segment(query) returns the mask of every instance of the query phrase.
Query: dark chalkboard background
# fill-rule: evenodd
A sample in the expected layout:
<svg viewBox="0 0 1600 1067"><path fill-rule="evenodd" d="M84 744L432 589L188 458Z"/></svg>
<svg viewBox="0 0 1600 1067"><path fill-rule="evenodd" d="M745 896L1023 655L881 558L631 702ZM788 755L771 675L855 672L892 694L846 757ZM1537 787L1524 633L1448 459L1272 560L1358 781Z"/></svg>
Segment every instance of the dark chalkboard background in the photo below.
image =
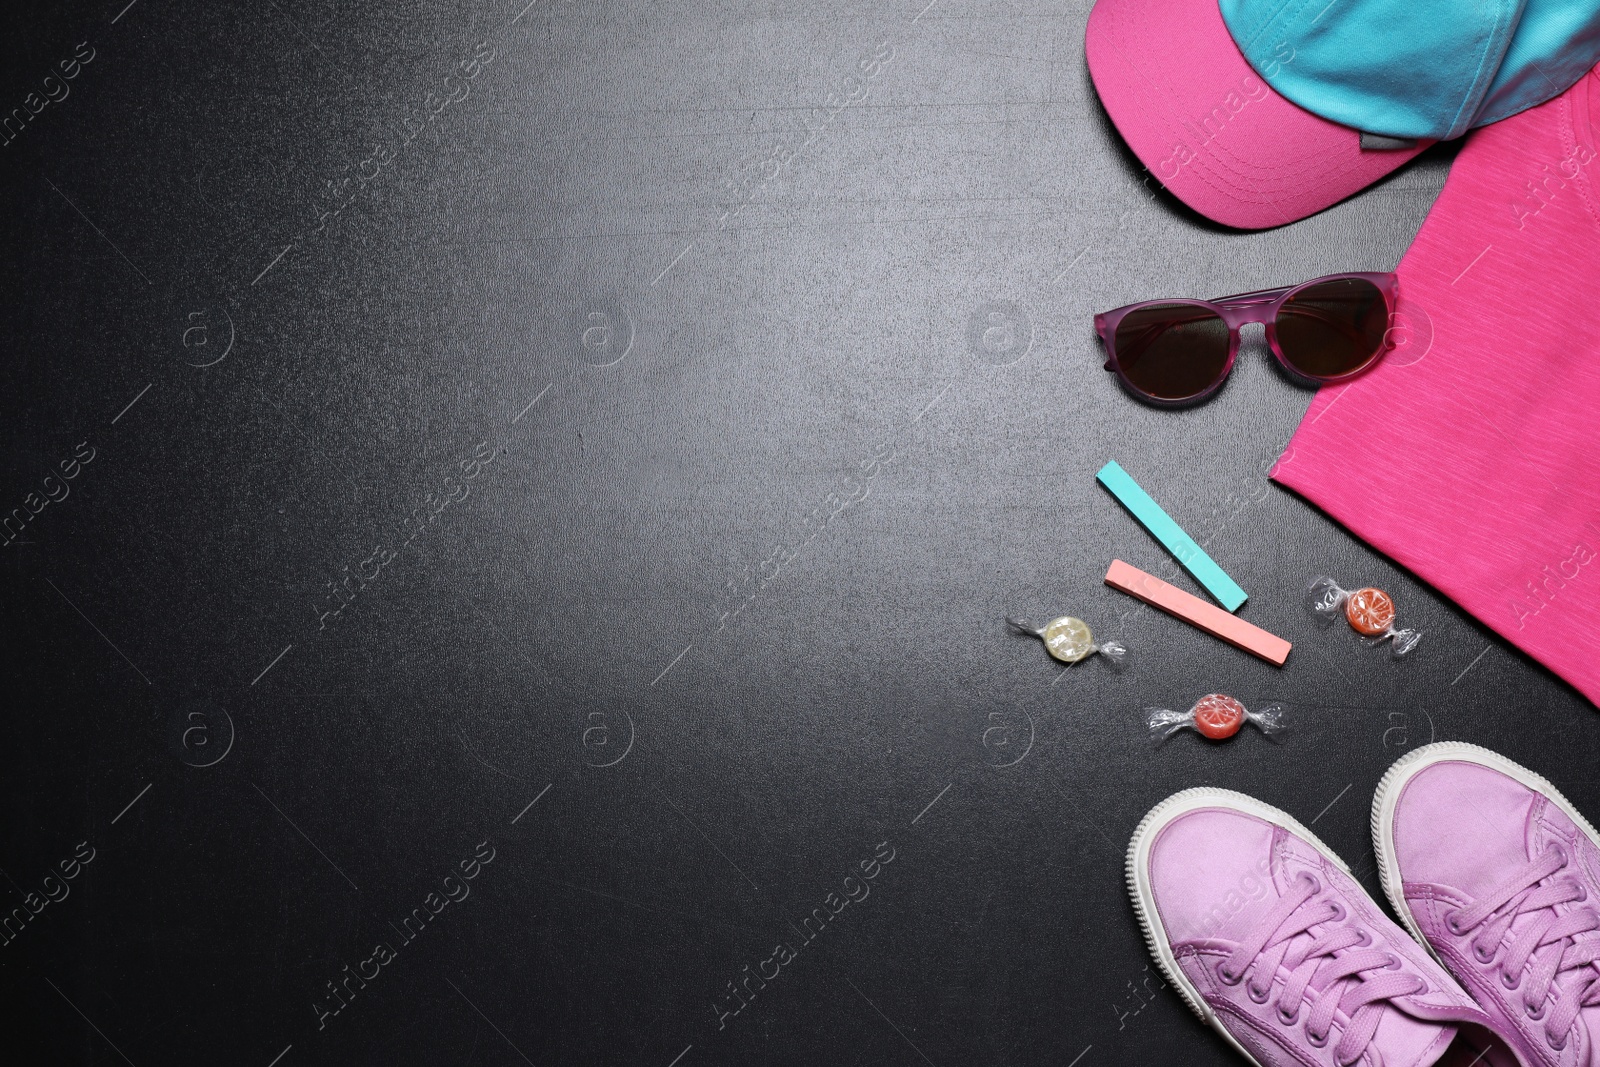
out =
<svg viewBox="0 0 1600 1067"><path fill-rule="evenodd" d="M1139 407L1101 371L1092 313L1155 295L1209 296L1396 264L1446 177L1450 156L1436 151L1337 209L1268 234L1228 233L1151 190L1096 103L1081 54L1088 4L946 0L880 4L501 2L99 0L7 15L0 113L24 109L0 154L4 202L3 508L32 515L4 549L3 906L24 911L0 951L7 1062L174 1064L1069 1064L1238 1062L1153 977L1121 883L1125 840L1147 807L1178 788L1211 782L1251 792L1309 822L1377 888L1366 830L1369 792L1395 756L1434 737L1484 742L1547 774L1590 814L1600 813L1595 711L1553 677L1264 477L1311 397L1276 371L1256 335L1216 400L1182 413ZM1099 581L1113 556L1168 576L1174 565L1092 480L1104 460L1118 458L1252 595L1243 616L1297 642L1287 667L1274 669L1119 596ZM1402 664L1306 617L1298 590L1321 571L1389 589L1426 641ZM1153 752L1138 711L1215 691L1289 703L1295 732L1276 747L1251 731L1220 747L1188 734ZM1001 620L1076 613L1134 650L1124 675L1095 658L1066 672Z"/></svg>

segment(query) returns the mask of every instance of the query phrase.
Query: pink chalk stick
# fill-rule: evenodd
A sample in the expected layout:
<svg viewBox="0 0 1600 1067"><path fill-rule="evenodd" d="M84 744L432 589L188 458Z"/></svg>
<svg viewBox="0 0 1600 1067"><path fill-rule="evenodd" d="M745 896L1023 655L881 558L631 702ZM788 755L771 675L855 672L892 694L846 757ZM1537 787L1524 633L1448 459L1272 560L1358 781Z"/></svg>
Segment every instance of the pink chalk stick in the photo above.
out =
<svg viewBox="0 0 1600 1067"><path fill-rule="evenodd" d="M1190 624L1240 649L1280 667L1284 664L1292 648L1291 643L1276 636L1120 560L1113 560L1106 574L1104 582Z"/></svg>

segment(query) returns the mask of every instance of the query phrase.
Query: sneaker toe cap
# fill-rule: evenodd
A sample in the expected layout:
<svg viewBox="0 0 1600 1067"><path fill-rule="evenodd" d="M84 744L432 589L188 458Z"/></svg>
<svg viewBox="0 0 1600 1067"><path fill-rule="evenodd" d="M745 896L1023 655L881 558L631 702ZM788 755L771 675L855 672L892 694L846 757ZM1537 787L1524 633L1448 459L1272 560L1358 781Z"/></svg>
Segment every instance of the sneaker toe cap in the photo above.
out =
<svg viewBox="0 0 1600 1067"><path fill-rule="evenodd" d="M1528 821L1537 795L1526 786L1498 770L1463 759L1437 762L1416 774L1405 785L1395 805L1390 830L1402 881L1451 887L1472 896L1489 889L1527 862Z"/></svg>
<svg viewBox="0 0 1600 1067"><path fill-rule="evenodd" d="M1221 806L1187 812L1164 827L1150 849L1148 878L1170 943L1214 937L1233 940L1277 899L1270 869L1275 826L1255 816Z"/></svg>

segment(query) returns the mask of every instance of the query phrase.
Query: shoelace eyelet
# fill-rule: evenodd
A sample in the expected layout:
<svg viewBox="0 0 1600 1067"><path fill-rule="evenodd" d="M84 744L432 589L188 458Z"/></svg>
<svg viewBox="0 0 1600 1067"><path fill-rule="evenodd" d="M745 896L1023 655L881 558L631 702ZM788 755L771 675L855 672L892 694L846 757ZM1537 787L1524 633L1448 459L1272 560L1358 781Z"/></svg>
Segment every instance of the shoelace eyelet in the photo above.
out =
<svg viewBox="0 0 1600 1067"><path fill-rule="evenodd" d="M1271 989L1269 988L1258 991L1253 982L1247 984L1246 988L1249 999L1256 1004L1265 1004L1271 995Z"/></svg>
<svg viewBox="0 0 1600 1067"><path fill-rule="evenodd" d="M1529 1018L1536 1021L1543 1019L1546 1013L1546 1007L1542 1004L1537 1006L1531 1005L1524 999L1524 1009Z"/></svg>
<svg viewBox="0 0 1600 1067"><path fill-rule="evenodd" d="M1563 1034L1559 1035L1551 1035L1547 1029L1545 1034L1546 1042L1553 1050L1558 1052L1563 1051L1567 1043L1567 1035Z"/></svg>
<svg viewBox="0 0 1600 1067"><path fill-rule="evenodd" d="M1486 953L1484 947L1474 942L1472 948L1475 957L1480 964L1487 965L1493 962L1497 951L1491 947Z"/></svg>
<svg viewBox="0 0 1600 1067"><path fill-rule="evenodd" d="M1341 922L1346 919L1348 914L1345 908L1337 901L1329 901L1333 908L1334 912L1329 921L1337 922Z"/></svg>
<svg viewBox="0 0 1600 1067"><path fill-rule="evenodd" d="M1224 985L1231 986L1235 986L1243 979L1243 975L1232 976L1228 971L1225 963L1219 963L1216 969L1216 973L1219 979Z"/></svg>
<svg viewBox="0 0 1600 1067"><path fill-rule="evenodd" d="M1500 974L1500 981L1503 987L1508 991L1517 989L1520 985L1521 972L1519 970L1514 976L1503 969Z"/></svg>
<svg viewBox="0 0 1600 1067"><path fill-rule="evenodd" d="M1458 912L1453 911L1445 917L1445 924L1448 930L1454 935L1460 936L1466 932L1458 920Z"/></svg>
<svg viewBox="0 0 1600 1067"><path fill-rule="evenodd" d="M1400 957L1393 953L1386 953L1387 963L1387 969L1398 970L1403 970L1404 962Z"/></svg>
<svg viewBox="0 0 1600 1067"><path fill-rule="evenodd" d="M1285 1026L1292 1026L1296 1024L1298 1020L1299 1006L1297 1005L1294 1012L1291 1014L1285 1012L1281 1003L1277 1006L1277 1013L1279 1021Z"/></svg>
<svg viewBox="0 0 1600 1067"><path fill-rule="evenodd" d="M1588 899L1587 887L1580 883L1578 884L1579 894L1575 901L1582 902Z"/></svg>
<svg viewBox="0 0 1600 1067"><path fill-rule="evenodd" d="M1319 1048L1325 1047L1329 1041L1330 1033L1324 1033L1319 1037L1313 1033L1308 1023L1305 1033L1306 1040L1312 1047Z"/></svg>

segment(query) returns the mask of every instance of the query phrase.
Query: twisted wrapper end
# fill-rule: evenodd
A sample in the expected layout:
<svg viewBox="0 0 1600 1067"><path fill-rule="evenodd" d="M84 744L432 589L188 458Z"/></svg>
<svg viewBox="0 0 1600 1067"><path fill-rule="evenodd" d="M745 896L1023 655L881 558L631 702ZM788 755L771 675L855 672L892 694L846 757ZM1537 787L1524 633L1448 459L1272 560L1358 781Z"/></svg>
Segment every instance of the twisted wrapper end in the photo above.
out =
<svg viewBox="0 0 1600 1067"><path fill-rule="evenodd" d="M1306 593L1306 607L1326 624L1334 621L1339 615L1350 594L1328 576L1318 576L1309 583Z"/></svg>
<svg viewBox="0 0 1600 1067"><path fill-rule="evenodd" d="M1280 739L1288 728L1284 720L1285 707L1278 703L1270 703L1255 711L1246 711L1246 720L1254 724L1265 735L1274 740Z"/></svg>
<svg viewBox="0 0 1600 1067"><path fill-rule="evenodd" d="M1024 620L1020 620L1012 617L1007 617L1006 621L1012 632L1020 635L1037 637L1042 639L1044 630L1033 626Z"/></svg>
<svg viewBox="0 0 1600 1067"><path fill-rule="evenodd" d="M1193 728L1194 718L1192 711L1182 712L1161 708L1148 707L1143 710L1154 743L1157 748L1166 740L1176 733L1186 728Z"/></svg>
<svg viewBox="0 0 1600 1067"><path fill-rule="evenodd" d="M1100 644L1095 650L1105 658L1108 664L1113 670L1120 672L1126 669L1128 664L1128 650L1122 642L1115 640L1109 640Z"/></svg>

